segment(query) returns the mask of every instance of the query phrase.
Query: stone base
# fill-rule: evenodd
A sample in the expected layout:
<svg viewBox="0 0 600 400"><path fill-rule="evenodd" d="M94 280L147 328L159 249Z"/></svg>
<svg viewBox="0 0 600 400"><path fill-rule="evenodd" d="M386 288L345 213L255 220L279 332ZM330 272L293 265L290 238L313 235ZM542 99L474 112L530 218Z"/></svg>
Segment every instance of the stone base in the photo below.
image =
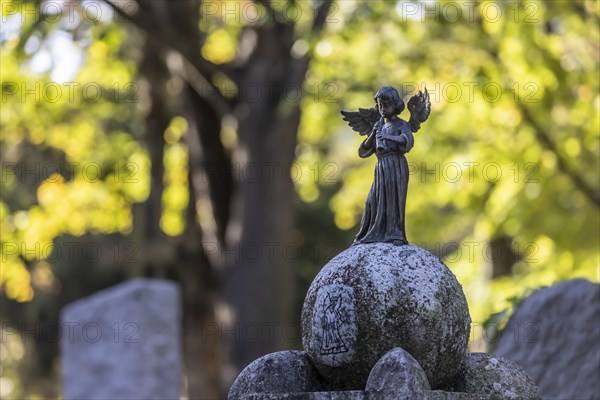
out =
<svg viewBox="0 0 600 400"><path fill-rule="evenodd" d="M327 392L295 393L269 393L250 394L243 399L248 400L490 400L489 396L473 394L450 392L435 390L437 391L425 391L418 393L414 393L408 396L395 391L337 391Z"/></svg>

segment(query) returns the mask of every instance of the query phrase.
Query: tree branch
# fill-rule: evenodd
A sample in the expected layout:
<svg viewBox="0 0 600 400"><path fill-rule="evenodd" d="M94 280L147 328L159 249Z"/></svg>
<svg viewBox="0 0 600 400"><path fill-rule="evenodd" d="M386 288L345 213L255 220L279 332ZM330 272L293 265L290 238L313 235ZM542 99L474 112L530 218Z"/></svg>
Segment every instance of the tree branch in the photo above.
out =
<svg viewBox="0 0 600 400"><path fill-rule="evenodd" d="M333 0L323 0L317 9L313 20L312 31L313 34L318 33L321 31L327 19L328 14Z"/></svg>
<svg viewBox="0 0 600 400"><path fill-rule="evenodd" d="M223 73L227 75L228 71L226 66L218 66L205 59L198 54L190 53L187 48L182 45L183 42L179 40L174 40L176 35L165 34L164 29L151 22L155 19L151 17L144 18L138 17L138 13L130 14L121 9L111 0L104 0L117 14L133 23L140 29L145 32L149 38L172 50L178 57L174 60L179 62L171 63L169 66L175 69L175 72L191 86L195 91L218 111L223 115L231 112L230 107L228 102L207 77L216 72ZM138 5L138 10L141 9Z"/></svg>

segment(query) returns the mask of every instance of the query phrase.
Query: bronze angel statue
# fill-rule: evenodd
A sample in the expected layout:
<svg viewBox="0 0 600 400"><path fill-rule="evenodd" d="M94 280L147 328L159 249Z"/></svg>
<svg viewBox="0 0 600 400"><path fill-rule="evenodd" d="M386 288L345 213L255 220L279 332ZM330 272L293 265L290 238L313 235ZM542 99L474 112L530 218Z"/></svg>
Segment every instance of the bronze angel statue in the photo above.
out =
<svg viewBox="0 0 600 400"><path fill-rule="evenodd" d="M384 86L374 95L375 107L368 109L359 108L357 112L340 111L352 129L367 137L359 147L359 156L365 158L375 154L378 160L375 169L373 183L367 198L361 222L361 226L353 244L380 242L391 242L397 245L407 244L405 229L405 209L409 176L407 162L404 155L411 150L414 144L413 132L420 130L420 124L426 121L430 113L430 104L429 95L426 89L424 93L420 91L408 100L408 108L411 114L408 122L398 117L405 107L404 103L397 90L390 86Z"/></svg>

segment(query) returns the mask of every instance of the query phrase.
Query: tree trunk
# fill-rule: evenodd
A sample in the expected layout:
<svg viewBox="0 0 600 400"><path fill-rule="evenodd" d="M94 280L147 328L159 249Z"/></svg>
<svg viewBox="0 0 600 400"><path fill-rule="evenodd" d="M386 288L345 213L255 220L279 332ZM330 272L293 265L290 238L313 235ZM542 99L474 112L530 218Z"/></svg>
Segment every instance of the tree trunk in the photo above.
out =
<svg viewBox="0 0 600 400"><path fill-rule="evenodd" d="M188 210L187 228L184 234L185 239L180 253L188 255L180 266L181 273L180 280L184 295L183 307L184 319L184 355L186 370L187 391L190 399L212 399L221 398L223 393L220 377L222 361L221 327L215 313L216 306L219 301L218 293L219 289L215 274L214 268L209 259L209 254L203 244L207 240L220 244L217 231L207 239L207 233L202 231L197 221L197 213L196 204L198 200L210 198L228 209L230 181L226 176L222 177L220 190L211 190L209 182L215 182L221 175L223 168L206 168L214 163L220 167L229 164L219 144L213 138L218 138L220 127L220 119L189 86L183 94L186 101L184 109L189 126L186 138L189 154L189 178L190 198Z"/></svg>
<svg viewBox="0 0 600 400"><path fill-rule="evenodd" d="M307 62L291 58L291 52L293 25L277 25L258 30L259 41L256 53L248 62L247 73L240 86L241 93L249 93L248 87L259 87L261 95L256 101L247 101L237 109L240 145L234 161L234 166L239 183L240 194L235 203L233 224L240 227L239 238L233 237L229 247L228 266L224 279L224 293L232 318L226 322L233 376L225 377L232 381L239 371L258 357L282 348L290 348L291 343L286 343L286 332L289 327L293 295L292 266L293 248L290 242L292 223L294 190L290 169L293 164L300 113L299 102L286 101L284 89L292 84L300 88L306 72Z"/></svg>

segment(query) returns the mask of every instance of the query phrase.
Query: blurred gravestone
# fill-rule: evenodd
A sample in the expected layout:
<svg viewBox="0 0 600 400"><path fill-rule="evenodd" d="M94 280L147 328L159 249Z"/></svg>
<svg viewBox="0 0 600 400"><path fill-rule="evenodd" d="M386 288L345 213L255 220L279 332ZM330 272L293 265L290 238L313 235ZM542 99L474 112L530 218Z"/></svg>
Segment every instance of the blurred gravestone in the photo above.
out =
<svg viewBox="0 0 600 400"><path fill-rule="evenodd" d="M496 354L518 363L533 379L539 386L543 399L600 399L600 286L583 279L574 279L538 291L523 301L510 319L495 349Z"/></svg>
<svg viewBox="0 0 600 400"><path fill-rule="evenodd" d="M179 289L176 284L165 280L136 279L105 290L66 306L61 313L62 331L61 343L64 399L179 399L181 391L182 365L180 334L180 310Z"/></svg>

